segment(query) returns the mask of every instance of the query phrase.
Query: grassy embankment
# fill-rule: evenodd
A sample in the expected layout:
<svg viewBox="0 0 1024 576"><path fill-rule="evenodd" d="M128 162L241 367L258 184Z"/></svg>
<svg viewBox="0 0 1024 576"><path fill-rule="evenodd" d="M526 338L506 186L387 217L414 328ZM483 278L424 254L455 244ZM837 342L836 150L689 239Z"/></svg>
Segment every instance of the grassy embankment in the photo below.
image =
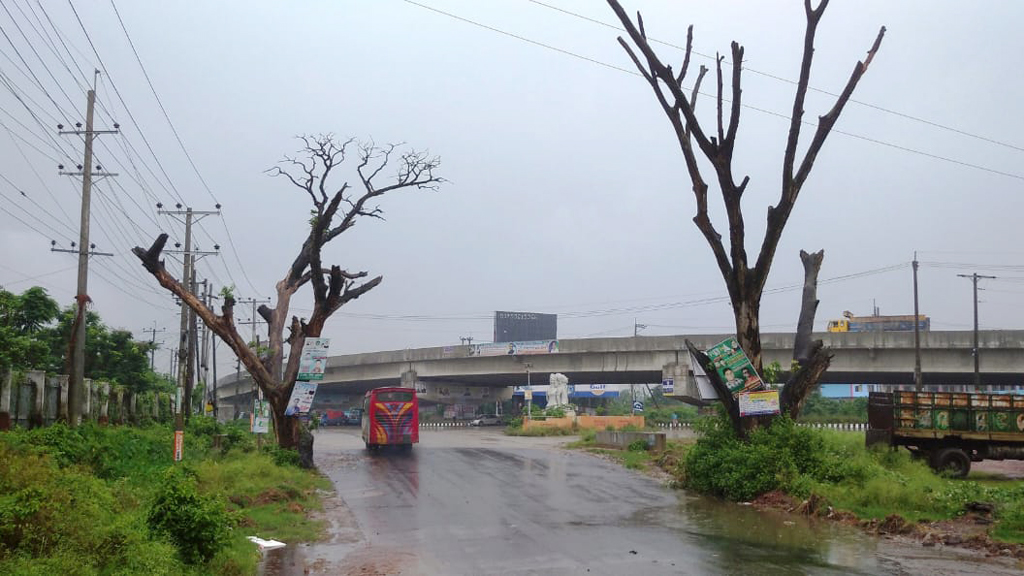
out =
<svg viewBox="0 0 1024 576"><path fill-rule="evenodd" d="M210 419L194 417L185 435L184 462L171 462L172 432L170 426L126 427L101 427L90 423L73 430L61 425L29 431L18 430L0 434L0 574L250 574L255 573L259 553L245 536L256 535L290 543L315 540L324 532L321 523L306 518L308 511L322 508L317 490L331 486L328 481L315 473L296 468L296 453L272 449L257 452L247 428L214 424ZM223 448L212 449L213 435L223 433Z"/></svg>
<svg viewBox="0 0 1024 576"><path fill-rule="evenodd" d="M988 503L994 507L989 536L997 542L1024 543L1024 481L1012 481L974 473L966 480L957 480L937 475L923 462L913 459L907 451L884 448L865 449L863 433L829 431L799 427L784 418L770 429L754 432L749 443L738 442L728 425L718 418L707 418L698 425L700 439L690 443L669 442L666 454L653 454L638 445L632 450L606 450L594 447L593 435L584 433L579 441L569 445L611 455L627 467L642 470L656 465L671 474L675 485L713 496L735 501L750 501L770 492L782 492L804 503L803 512L865 523L896 519L902 531L913 531L915 523L954 520L967 514L970 503Z"/></svg>

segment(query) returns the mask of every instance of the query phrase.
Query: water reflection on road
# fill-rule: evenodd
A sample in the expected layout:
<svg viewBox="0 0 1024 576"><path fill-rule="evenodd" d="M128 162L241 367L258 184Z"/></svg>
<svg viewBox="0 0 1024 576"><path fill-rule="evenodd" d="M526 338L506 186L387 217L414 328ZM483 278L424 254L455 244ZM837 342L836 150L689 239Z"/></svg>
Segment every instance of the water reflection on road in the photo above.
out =
<svg viewBox="0 0 1024 576"><path fill-rule="evenodd" d="M986 561L956 552L876 539L849 528L746 507L667 489L657 482L592 455L560 449L551 438L508 438L490 430L424 432L421 444L409 452L365 453L357 436L348 430L322 433L316 438L317 463L336 485L337 497L328 501L327 517L332 523L332 540L310 546L292 546L273 553L265 568L265 574L759 574L1016 574L1012 564Z"/></svg>

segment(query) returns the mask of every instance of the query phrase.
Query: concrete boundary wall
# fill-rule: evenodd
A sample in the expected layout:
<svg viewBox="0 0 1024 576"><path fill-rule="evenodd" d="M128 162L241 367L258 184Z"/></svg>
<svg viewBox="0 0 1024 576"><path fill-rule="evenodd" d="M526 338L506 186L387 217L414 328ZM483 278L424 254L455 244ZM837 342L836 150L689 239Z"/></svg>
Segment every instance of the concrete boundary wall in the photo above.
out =
<svg viewBox="0 0 1024 576"><path fill-rule="evenodd" d="M631 432L609 431L598 431L595 440L597 445L605 447L621 449L626 449L634 442L638 440L642 440L646 442L649 450L658 451L664 451L666 446L666 434L661 432Z"/></svg>

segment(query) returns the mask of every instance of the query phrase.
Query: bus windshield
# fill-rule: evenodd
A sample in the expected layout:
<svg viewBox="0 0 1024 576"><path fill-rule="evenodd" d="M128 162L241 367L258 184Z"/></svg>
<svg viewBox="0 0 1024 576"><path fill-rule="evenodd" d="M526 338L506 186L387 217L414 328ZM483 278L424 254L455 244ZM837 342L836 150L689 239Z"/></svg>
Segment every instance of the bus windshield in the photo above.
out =
<svg viewBox="0 0 1024 576"><path fill-rule="evenodd" d="M413 400L414 391L386 391L376 393L376 399L379 401L394 401L409 402Z"/></svg>

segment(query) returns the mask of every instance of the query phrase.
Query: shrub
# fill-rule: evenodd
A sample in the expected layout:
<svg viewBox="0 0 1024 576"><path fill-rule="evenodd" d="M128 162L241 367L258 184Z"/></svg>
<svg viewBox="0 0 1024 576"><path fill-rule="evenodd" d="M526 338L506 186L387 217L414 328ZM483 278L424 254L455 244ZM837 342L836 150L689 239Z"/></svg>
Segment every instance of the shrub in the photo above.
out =
<svg viewBox="0 0 1024 576"><path fill-rule="evenodd" d="M646 440L641 438L633 441L627 447L628 451L635 452L643 452L649 450L649 445Z"/></svg>
<svg viewBox="0 0 1024 576"><path fill-rule="evenodd" d="M289 466L300 467L300 455L296 449L287 448L283 448L275 444L269 444L263 447L263 451L270 455L276 466Z"/></svg>
<svg viewBox="0 0 1024 576"><path fill-rule="evenodd" d="M220 499L199 494L194 473L180 467L172 467L165 470L147 519L147 523L152 533L165 537L176 546L183 561L192 564L207 562L228 543L231 518Z"/></svg>
<svg viewBox="0 0 1024 576"><path fill-rule="evenodd" d="M869 473L869 469L852 458L841 444L826 441L824 435L817 431L797 426L787 417L776 418L771 426L754 430L746 443L737 439L728 421L723 417L700 420L697 426L702 436L687 454L684 484L696 490L733 500L749 500L765 492L781 488L796 493L809 493L814 482L864 481Z"/></svg>

